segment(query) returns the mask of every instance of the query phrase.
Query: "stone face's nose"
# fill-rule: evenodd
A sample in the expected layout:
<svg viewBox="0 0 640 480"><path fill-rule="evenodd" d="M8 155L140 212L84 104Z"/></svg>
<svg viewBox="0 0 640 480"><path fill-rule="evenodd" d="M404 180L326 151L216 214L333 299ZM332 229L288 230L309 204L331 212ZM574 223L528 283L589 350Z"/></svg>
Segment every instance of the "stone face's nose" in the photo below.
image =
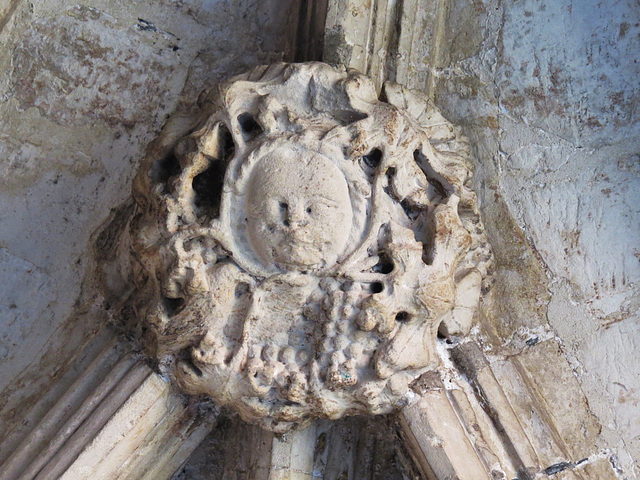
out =
<svg viewBox="0 0 640 480"><path fill-rule="evenodd" d="M292 200L287 203L287 207L285 210L285 225L292 227L307 225L306 224L308 220L305 208L303 203L296 200Z"/></svg>

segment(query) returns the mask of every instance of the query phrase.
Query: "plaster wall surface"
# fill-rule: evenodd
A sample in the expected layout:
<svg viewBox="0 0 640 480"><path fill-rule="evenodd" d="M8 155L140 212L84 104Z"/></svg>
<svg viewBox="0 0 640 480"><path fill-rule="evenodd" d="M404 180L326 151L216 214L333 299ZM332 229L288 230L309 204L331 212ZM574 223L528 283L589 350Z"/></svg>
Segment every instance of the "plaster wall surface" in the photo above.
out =
<svg viewBox="0 0 640 480"><path fill-rule="evenodd" d="M447 3L442 55L435 71L435 102L450 120L462 124L476 149L476 185L497 259L497 286L511 284L511 288L494 292L504 307L495 320L503 324L501 354L549 339L557 340L587 400L589 408L603 428L598 447L612 452L612 462L619 475L632 478L640 473L640 366L637 353L640 343L639 281L640 277L640 113L638 109L640 62L637 54L640 41L640 6L637 1L606 2L561 0L553 3L530 0L515 2L456 0ZM507 244L516 229L545 270L538 275L539 287L532 287L537 274L525 267L525 258ZM537 367L540 378L553 372L551 362ZM509 331L510 315L520 318ZM572 409L558 402L555 410Z"/></svg>
<svg viewBox="0 0 640 480"><path fill-rule="evenodd" d="M154 138L170 112L189 109L202 89L257 65L291 58L298 11L294 1L164 1L152 2L102 1L44 1L0 0L0 326L0 407L8 417L16 414L53 381L64 363L106 321L104 314L86 314L101 311L100 299L95 296L90 236L130 194L131 179L147 144Z"/></svg>

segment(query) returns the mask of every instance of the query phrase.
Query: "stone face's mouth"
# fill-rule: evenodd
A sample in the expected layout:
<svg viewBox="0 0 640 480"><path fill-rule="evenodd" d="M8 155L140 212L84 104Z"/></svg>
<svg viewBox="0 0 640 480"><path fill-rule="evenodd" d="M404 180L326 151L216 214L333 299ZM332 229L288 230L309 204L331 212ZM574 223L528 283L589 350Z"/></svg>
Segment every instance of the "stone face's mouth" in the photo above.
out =
<svg viewBox="0 0 640 480"><path fill-rule="evenodd" d="M323 257L322 253L313 242L308 242L294 241L280 247L276 251L276 255L274 259L279 265L292 268L303 268L308 269L320 266Z"/></svg>
<svg viewBox="0 0 640 480"><path fill-rule="evenodd" d="M289 245L298 244L313 245L315 242L313 238L313 233L309 232L306 225L298 225L294 226L290 226L282 228L281 231Z"/></svg>

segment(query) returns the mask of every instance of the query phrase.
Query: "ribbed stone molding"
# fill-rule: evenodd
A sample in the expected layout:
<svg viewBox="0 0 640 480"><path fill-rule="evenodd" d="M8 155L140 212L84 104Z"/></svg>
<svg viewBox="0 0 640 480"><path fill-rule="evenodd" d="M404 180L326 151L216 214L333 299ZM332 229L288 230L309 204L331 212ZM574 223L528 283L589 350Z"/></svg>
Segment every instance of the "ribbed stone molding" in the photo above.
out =
<svg viewBox="0 0 640 480"><path fill-rule="evenodd" d="M440 60L448 5L447 0L414 0L396 1L376 0L366 1L344 0L334 0L329 3L326 22L325 37L324 61L334 64L341 64L362 72L372 78L379 92L386 81L392 81L420 91L432 98Z"/></svg>
<svg viewBox="0 0 640 480"><path fill-rule="evenodd" d="M33 427L0 465L0 480L76 480L81 478L104 479L157 480L170 478L211 430L213 415L202 415L190 408L184 397L171 392L171 387L149 368L137 354L131 353L111 334L84 371L46 411L40 414L36 404L27 418L38 419ZM88 347L84 352L78 352L78 363L95 350Z"/></svg>

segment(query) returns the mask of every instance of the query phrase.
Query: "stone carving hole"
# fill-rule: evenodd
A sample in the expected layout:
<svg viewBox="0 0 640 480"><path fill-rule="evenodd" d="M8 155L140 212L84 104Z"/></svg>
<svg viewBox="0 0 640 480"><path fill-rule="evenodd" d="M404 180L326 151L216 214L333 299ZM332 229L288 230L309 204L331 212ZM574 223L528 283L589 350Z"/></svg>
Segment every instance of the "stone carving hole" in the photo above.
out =
<svg viewBox="0 0 640 480"><path fill-rule="evenodd" d="M278 432L302 427L318 417L335 419L345 415L388 413L416 399L411 384L422 374L439 369L440 361L435 348L438 330L462 334L471 326L456 323L456 306L469 288L475 289L490 263L490 253L468 181L466 142L451 124L442 119L428 99L394 84L387 84L380 101L371 81L357 73L314 63L260 67L203 94L194 118L170 125L153 145L134 183L135 213L130 222L131 268L135 291L119 310L127 325L134 325L142 346L166 375L187 393L206 396L237 411L246 420ZM415 118L402 105L412 105L421 114Z"/></svg>

